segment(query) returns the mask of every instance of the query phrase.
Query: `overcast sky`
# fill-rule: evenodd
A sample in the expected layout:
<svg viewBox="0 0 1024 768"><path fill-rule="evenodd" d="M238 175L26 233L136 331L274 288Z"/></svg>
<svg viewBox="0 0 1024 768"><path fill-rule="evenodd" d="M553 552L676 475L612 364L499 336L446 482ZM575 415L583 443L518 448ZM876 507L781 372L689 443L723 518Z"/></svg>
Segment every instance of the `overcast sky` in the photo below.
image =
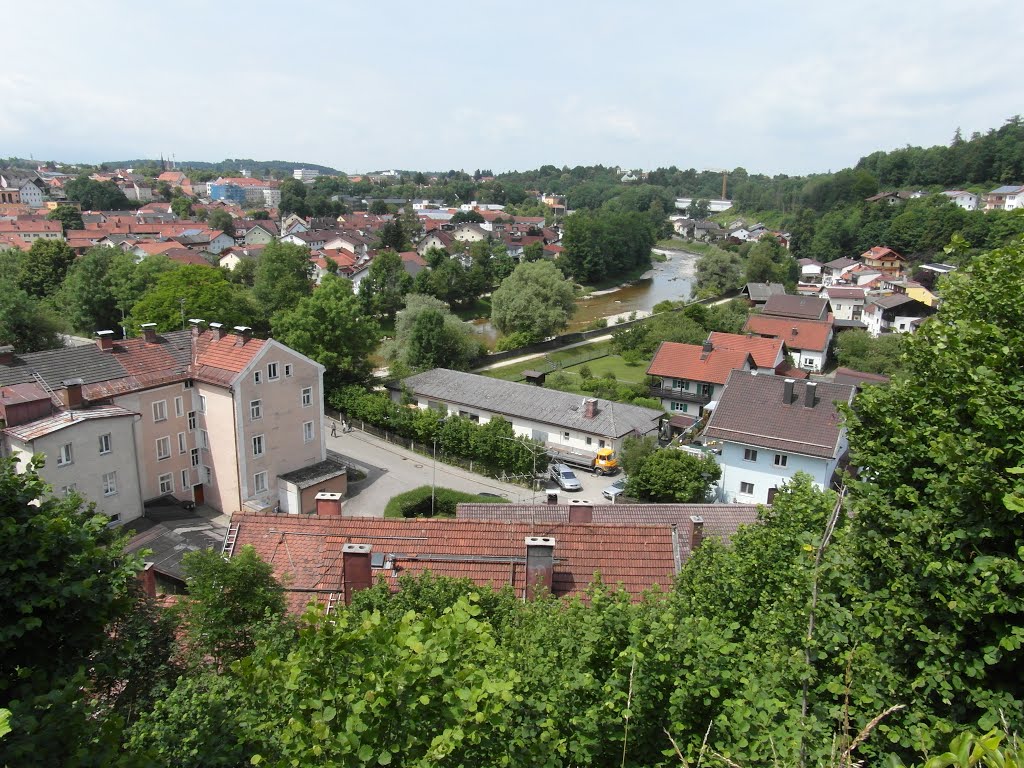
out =
<svg viewBox="0 0 1024 768"><path fill-rule="evenodd" d="M3 2L4 65L0 67L0 155L89 162L159 156L215 161L233 157L320 163L353 172L391 168L429 170L490 168L500 170L597 163L644 169L673 165L683 168L745 167L750 172L795 174L836 170L877 149L948 143L958 125L965 135L995 127L1024 109L1024 2L932 0L746 2L585 0L488 2L297 0L287 2L63 0L29 2Z"/></svg>

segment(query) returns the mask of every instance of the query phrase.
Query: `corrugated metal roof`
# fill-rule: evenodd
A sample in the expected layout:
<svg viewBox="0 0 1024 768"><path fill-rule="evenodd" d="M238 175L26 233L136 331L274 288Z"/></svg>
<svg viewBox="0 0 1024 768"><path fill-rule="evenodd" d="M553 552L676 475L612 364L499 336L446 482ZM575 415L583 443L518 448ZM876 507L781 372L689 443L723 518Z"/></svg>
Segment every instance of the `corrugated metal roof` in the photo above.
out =
<svg viewBox="0 0 1024 768"><path fill-rule="evenodd" d="M107 418L128 417L133 417L138 414L118 406L100 406L91 408L76 410L63 411L57 414L21 425L9 427L3 430L6 435L22 441L31 441L67 428L75 426L85 421Z"/></svg>

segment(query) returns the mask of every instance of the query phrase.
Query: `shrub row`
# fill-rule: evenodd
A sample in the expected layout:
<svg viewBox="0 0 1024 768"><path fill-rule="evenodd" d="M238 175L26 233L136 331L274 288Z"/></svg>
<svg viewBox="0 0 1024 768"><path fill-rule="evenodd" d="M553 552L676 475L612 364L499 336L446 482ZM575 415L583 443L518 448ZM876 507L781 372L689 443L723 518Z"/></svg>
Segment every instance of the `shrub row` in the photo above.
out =
<svg viewBox="0 0 1024 768"><path fill-rule="evenodd" d="M507 503L507 499L491 496L483 496L442 487L434 487L433 500L433 514L431 513L432 505L432 486L422 486L393 497L385 506L384 517L402 517L406 518L423 517L455 517L457 503Z"/></svg>

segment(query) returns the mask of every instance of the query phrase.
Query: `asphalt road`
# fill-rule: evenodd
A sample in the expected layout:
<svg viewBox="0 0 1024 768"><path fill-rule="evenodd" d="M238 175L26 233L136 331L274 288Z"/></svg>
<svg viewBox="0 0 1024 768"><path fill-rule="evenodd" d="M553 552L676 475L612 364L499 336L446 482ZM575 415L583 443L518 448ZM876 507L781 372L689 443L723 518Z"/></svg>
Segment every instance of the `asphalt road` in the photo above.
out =
<svg viewBox="0 0 1024 768"><path fill-rule="evenodd" d="M364 480L349 484L348 496L343 507L343 514L354 516L382 516L385 505L393 496L433 482L440 486L471 493L495 493L515 503L542 503L545 499L544 488L558 489L549 481L541 484L541 489L534 495L528 488L506 483L439 462L435 465L431 459L357 430L331 437L328 425L327 449L341 455L346 462L366 472L367 476ZM594 504L610 503L601 496L601 490L616 478L598 477L580 469L576 474L584 490L571 493L561 492L564 498L590 499Z"/></svg>

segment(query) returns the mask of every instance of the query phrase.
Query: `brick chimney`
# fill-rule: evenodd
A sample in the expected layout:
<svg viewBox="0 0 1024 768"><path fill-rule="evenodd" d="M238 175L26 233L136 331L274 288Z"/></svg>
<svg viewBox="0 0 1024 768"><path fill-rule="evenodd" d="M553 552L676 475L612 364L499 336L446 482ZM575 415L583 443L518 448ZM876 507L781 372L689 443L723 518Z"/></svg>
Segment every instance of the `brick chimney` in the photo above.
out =
<svg viewBox="0 0 1024 768"><path fill-rule="evenodd" d="M784 379L783 394L783 403L787 405L791 404L793 400L795 380L790 378Z"/></svg>
<svg viewBox="0 0 1024 768"><path fill-rule="evenodd" d="M318 492L315 497L315 507L317 515L323 517L338 517L342 516L342 494L330 492Z"/></svg>
<svg viewBox="0 0 1024 768"><path fill-rule="evenodd" d="M191 326L191 333L193 338L197 338L203 332L205 324L204 320L197 318L192 318L188 321Z"/></svg>
<svg viewBox="0 0 1024 768"><path fill-rule="evenodd" d="M81 408L83 403L82 387L84 382L80 377L62 381L64 389L62 400L65 406L70 409Z"/></svg>
<svg viewBox="0 0 1024 768"><path fill-rule="evenodd" d="M235 326L234 329L236 336L235 346L242 346L251 338L251 327L245 326Z"/></svg>
<svg viewBox="0 0 1024 768"><path fill-rule="evenodd" d="M155 564L152 562L146 562L142 571L138 572L138 578L140 582L143 592L148 598L156 598L156 573L154 568Z"/></svg>
<svg viewBox="0 0 1024 768"><path fill-rule="evenodd" d="M704 522L702 517L695 515L690 516L690 549L691 553L695 552L702 544L704 537Z"/></svg>
<svg viewBox="0 0 1024 768"><path fill-rule="evenodd" d="M350 605L355 592L372 587L371 554L372 547L368 544L361 544L345 543L342 549L342 565L343 569L342 588L346 605Z"/></svg>
<svg viewBox="0 0 1024 768"><path fill-rule="evenodd" d="M593 519L593 506L591 501L583 499L570 499L569 504L569 510L568 523L575 524L591 523Z"/></svg>
<svg viewBox="0 0 1024 768"><path fill-rule="evenodd" d="M583 403L584 411L583 416L588 419L593 419L597 414L597 400L593 398L585 398Z"/></svg>
<svg viewBox="0 0 1024 768"><path fill-rule="evenodd" d="M215 322L211 322L209 326L214 335L214 340L219 340L223 338L226 334L222 323Z"/></svg>
<svg viewBox="0 0 1024 768"><path fill-rule="evenodd" d="M145 323L141 325L142 331L145 342L152 344L157 342L156 323Z"/></svg>
<svg viewBox="0 0 1024 768"><path fill-rule="evenodd" d="M113 350L114 334L113 330L102 330L96 332L97 342L97 347L102 351L109 352Z"/></svg>
<svg viewBox="0 0 1024 768"><path fill-rule="evenodd" d="M710 339L705 340L702 346L702 350L701 359L702 361L707 359L713 350L713 345Z"/></svg>
<svg viewBox="0 0 1024 768"><path fill-rule="evenodd" d="M14 349L12 345L2 345L0 348L0 365L8 365L13 362L14 356Z"/></svg>
<svg viewBox="0 0 1024 768"><path fill-rule="evenodd" d="M553 570L555 539L551 537L526 537L525 541L526 551L526 597L531 599L545 592L551 593L553 582Z"/></svg>
<svg viewBox="0 0 1024 768"><path fill-rule="evenodd" d="M805 407L814 408L816 400L815 400L817 384L813 382L808 382L805 387Z"/></svg>

